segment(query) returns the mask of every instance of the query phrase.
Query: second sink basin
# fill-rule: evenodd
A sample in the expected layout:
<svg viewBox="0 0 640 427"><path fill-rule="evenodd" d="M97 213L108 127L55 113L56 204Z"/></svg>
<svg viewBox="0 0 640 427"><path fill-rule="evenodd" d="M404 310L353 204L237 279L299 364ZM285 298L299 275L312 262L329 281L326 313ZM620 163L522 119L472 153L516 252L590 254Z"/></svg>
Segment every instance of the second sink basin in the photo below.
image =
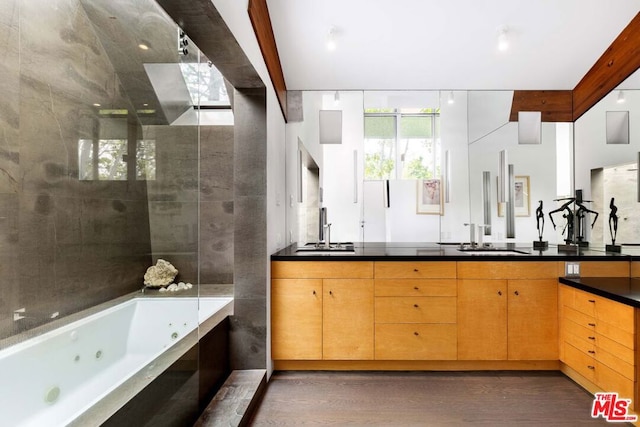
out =
<svg viewBox="0 0 640 427"><path fill-rule="evenodd" d="M296 252L354 252L354 244L351 242L341 242L337 243L331 243L328 248L323 245L325 244L307 243L305 246L296 248Z"/></svg>
<svg viewBox="0 0 640 427"><path fill-rule="evenodd" d="M528 254L528 252L520 250L508 248L501 248L492 247L488 248L470 248L458 249L458 251L468 254L473 255L519 255Z"/></svg>

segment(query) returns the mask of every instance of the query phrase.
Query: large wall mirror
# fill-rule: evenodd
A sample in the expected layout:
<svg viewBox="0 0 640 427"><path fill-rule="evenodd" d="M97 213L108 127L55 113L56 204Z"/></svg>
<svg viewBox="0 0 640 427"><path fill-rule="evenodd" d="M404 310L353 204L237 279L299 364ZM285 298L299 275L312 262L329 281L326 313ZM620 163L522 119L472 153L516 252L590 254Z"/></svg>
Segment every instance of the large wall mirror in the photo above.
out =
<svg viewBox="0 0 640 427"><path fill-rule="evenodd" d="M607 95L575 122L575 173L576 189L582 189L585 199L591 200L590 204L593 210L599 212L599 217L590 231L590 239L594 247L603 247L611 242L612 233L616 235L616 244L628 245L640 243L640 219L638 215L638 153L640 149L640 71L637 71ZM617 219L617 230L614 230L614 215ZM611 206L612 199L615 207L613 216Z"/></svg>
<svg viewBox="0 0 640 427"><path fill-rule="evenodd" d="M640 243L640 231L632 211L638 207L637 165L640 148L640 130L633 123L640 123L640 79L637 72L574 123L529 123L528 132L534 131L534 139L522 139L523 125L509 119L514 91L303 91L304 120L287 126L288 141L302 134L320 157L320 184L332 229L332 240L374 242L436 242L453 244L470 240L469 222L475 224L486 242L512 242L529 246L539 237L539 207L544 217L544 240L553 245L564 243L566 227L562 206L581 189L586 207L600 215L586 214L584 240L597 250L611 243L609 228L610 199L615 198L619 219L617 243ZM342 110L342 143L322 145L318 142L319 110ZM512 199L510 207L500 201L501 160L506 174L512 173L507 190ZM607 143L607 122L610 126L628 123L629 130L616 128L616 135L628 135L628 142ZM607 120L607 112L628 112L627 120ZM629 188L622 190L621 181Z"/></svg>

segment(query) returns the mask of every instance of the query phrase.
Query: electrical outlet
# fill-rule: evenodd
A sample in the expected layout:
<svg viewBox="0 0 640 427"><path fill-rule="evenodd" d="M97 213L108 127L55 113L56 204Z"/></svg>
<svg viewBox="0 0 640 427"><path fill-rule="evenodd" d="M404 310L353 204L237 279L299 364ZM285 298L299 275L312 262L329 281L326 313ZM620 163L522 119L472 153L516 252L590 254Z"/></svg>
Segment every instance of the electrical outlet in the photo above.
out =
<svg viewBox="0 0 640 427"><path fill-rule="evenodd" d="M565 262L565 276L568 277L580 277L580 262Z"/></svg>

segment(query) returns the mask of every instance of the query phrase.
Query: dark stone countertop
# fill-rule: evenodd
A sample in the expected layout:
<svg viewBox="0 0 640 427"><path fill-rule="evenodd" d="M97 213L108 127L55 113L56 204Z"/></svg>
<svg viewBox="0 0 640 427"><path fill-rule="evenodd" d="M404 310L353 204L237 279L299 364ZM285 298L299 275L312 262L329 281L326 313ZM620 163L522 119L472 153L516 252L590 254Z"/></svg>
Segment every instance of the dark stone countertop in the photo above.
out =
<svg viewBox="0 0 640 427"><path fill-rule="evenodd" d="M599 277L590 277L572 278L562 277L558 280L563 284L607 298L633 307L640 308L640 278Z"/></svg>
<svg viewBox="0 0 640 427"><path fill-rule="evenodd" d="M365 243L354 243L354 252L311 252L307 251L297 252L299 246L295 243L271 255L271 261L381 261L496 261L582 261L590 260L599 261L621 261L640 260L640 256L635 255L623 250L623 253L608 253L602 248L581 248L576 252L559 252L557 246L551 245L547 250L534 250L531 245L513 243L503 244L494 244L495 247L503 247L524 252L511 255L503 255L487 253L481 255L458 251L459 244L437 243L415 243L367 242Z"/></svg>

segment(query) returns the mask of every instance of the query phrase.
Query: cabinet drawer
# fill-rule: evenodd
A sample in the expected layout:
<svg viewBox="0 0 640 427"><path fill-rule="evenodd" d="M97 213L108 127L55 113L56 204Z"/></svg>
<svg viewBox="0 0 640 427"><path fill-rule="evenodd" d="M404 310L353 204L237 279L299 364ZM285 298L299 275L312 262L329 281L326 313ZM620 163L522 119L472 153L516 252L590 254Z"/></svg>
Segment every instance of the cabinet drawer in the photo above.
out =
<svg viewBox="0 0 640 427"><path fill-rule="evenodd" d="M595 309L596 295L579 290L575 289L574 292L574 296L572 308L591 317L595 318Z"/></svg>
<svg viewBox="0 0 640 427"><path fill-rule="evenodd" d="M456 323L456 297L375 297L375 323Z"/></svg>
<svg viewBox="0 0 640 427"><path fill-rule="evenodd" d="M457 283L455 279L375 279L375 296L456 296L457 290Z"/></svg>
<svg viewBox="0 0 640 427"><path fill-rule="evenodd" d="M564 319L568 320L577 324L583 327L591 330L595 330L596 325L596 321L594 316L590 316L573 308L565 306L563 312Z"/></svg>
<svg viewBox="0 0 640 427"><path fill-rule="evenodd" d="M451 324L376 324L375 329L375 359L380 360L455 360L457 353L457 342L456 325Z"/></svg>
<svg viewBox="0 0 640 427"><path fill-rule="evenodd" d="M548 278L557 279L558 275L557 270L557 263L548 261L546 262L529 262L507 261L463 261L458 262L457 271L458 278L463 279L543 279Z"/></svg>
<svg viewBox="0 0 640 427"><path fill-rule="evenodd" d="M597 321L603 321L606 323L631 333L635 333L635 317L634 308L628 305L624 304L601 297L596 296L595 312Z"/></svg>
<svg viewBox="0 0 640 427"><path fill-rule="evenodd" d="M443 278L456 279L456 262L432 262L426 261L422 262L416 261L383 261L375 263L374 271L376 279L381 278Z"/></svg>
<svg viewBox="0 0 640 427"><path fill-rule="evenodd" d="M635 377L635 369L632 361L630 364L628 361L622 359L622 357L628 357L628 355L624 354L623 355L606 351L600 348L596 348L595 358L600 364L604 365L628 379L633 381ZM633 351L631 357L633 361Z"/></svg>
<svg viewBox="0 0 640 427"><path fill-rule="evenodd" d="M587 292L575 288L574 293L573 308L578 311L587 315L595 318L597 322L601 321L631 333L635 332L635 315L633 307Z"/></svg>
<svg viewBox="0 0 640 427"><path fill-rule="evenodd" d="M627 363L633 364L635 360L635 351L621 344L608 338L608 337L598 334L596 334L596 339L595 341L597 350L602 350L610 353L614 355L619 359ZM600 359L599 358L596 354L596 358ZM610 365L612 368L614 367Z"/></svg>
<svg viewBox="0 0 640 427"><path fill-rule="evenodd" d="M595 329L598 334L618 343L629 349L634 350L636 346L635 347L636 336L634 333L621 329L610 324L600 320L596 320L596 325Z"/></svg>
<svg viewBox="0 0 640 427"><path fill-rule="evenodd" d="M575 307L574 301L575 293L575 289L567 285L561 284L559 286L559 306Z"/></svg>
<svg viewBox="0 0 640 427"><path fill-rule="evenodd" d="M564 338L565 342L573 346L579 350L593 358L595 358L596 352L596 347L594 341L588 342L581 338L575 335L571 334L567 334Z"/></svg>
<svg viewBox="0 0 640 427"><path fill-rule="evenodd" d="M562 361L590 381L595 382L595 362L594 358L588 355L569 344L565 342L564 356L566 358Z"/></svg>
<svg viewBox="0 0 640 427"><path fill-rule="evenodd" d="M373 262L357 261L273 261L271 264L271 278L291 278L295 279L304 278L373 278Z"/></svg>
<svg viewBox="0 0 640 427"><path fill-rule="evenodd" d="M634 382L623 375L606 366L602 363L596 362L595 374L596 382L600 388L601 388L605 391L614 391L618 392L621 398L625 398L634 399Z"/></svg>
<svg viewBox="0 0 640 427"><path fill-rule="evenodd" d="M585 327L574 322L570 320L565 319L563 326L565 330L565 337L567 338L571 336L593 345L597 344L596 343L596 332L592 329Z"/></svg>

